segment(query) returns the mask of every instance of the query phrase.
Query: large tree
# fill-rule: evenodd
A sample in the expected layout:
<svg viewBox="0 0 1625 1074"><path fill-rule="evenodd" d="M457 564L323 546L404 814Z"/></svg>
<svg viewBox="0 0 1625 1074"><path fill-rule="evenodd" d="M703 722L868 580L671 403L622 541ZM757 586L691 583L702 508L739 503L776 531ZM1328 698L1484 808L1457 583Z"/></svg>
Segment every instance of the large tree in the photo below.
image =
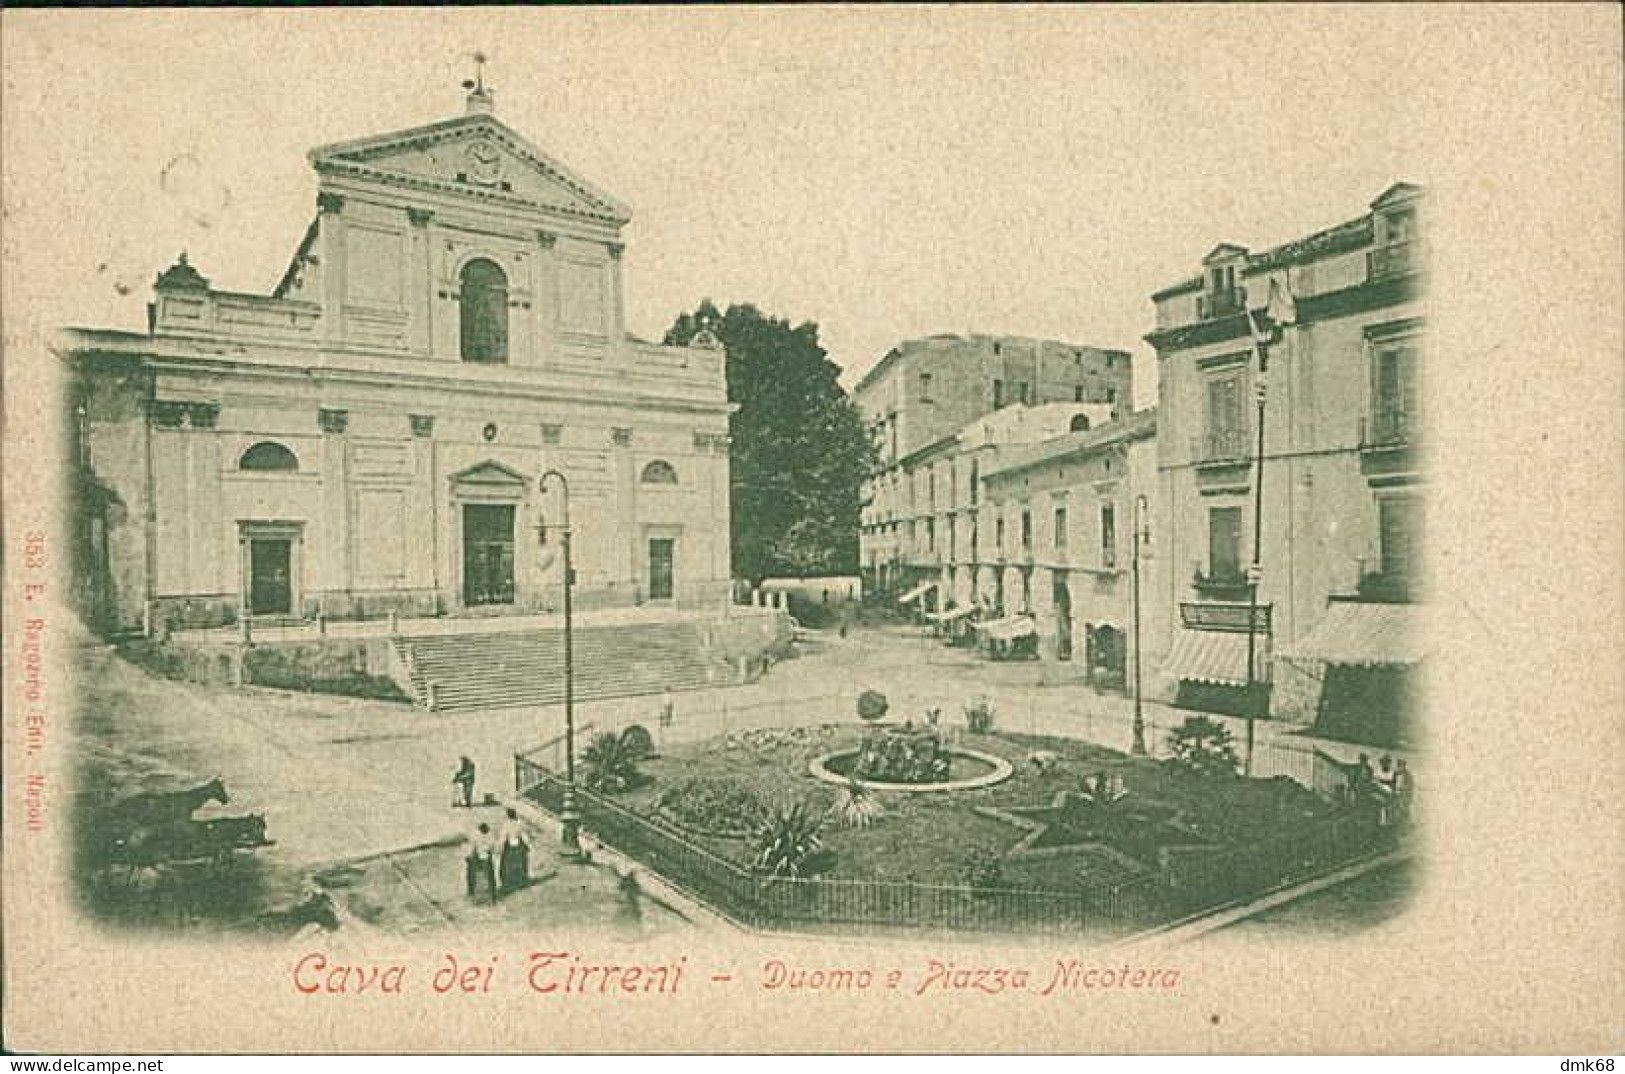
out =
<svg viewBox="0 0 1625 1074"><path fill-rule="evenodd" d="M666 344L685 344L706 327L726 346L728 398L739 407L731 418L732 553L734 574L757 582L766 577L857 573L861 483L875 460L864 421L837 380L841 371L819 344L817 324L807 322L794 326L786 319L767 316L750 304L731 304L723 314L707 299L693 312L680 315L665 336Z"/></svg>

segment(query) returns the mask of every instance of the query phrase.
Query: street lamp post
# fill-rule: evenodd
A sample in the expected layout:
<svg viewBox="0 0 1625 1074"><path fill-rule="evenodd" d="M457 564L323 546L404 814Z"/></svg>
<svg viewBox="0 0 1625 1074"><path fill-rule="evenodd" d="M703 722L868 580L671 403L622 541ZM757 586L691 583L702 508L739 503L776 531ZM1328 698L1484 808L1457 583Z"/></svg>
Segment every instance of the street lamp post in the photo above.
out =
<svg viewBox="0 0 1625 1074"><path fill-rule="evenodd" d="M1248 573L1249 609L1247 632L1246 734L1244 771L1248 776L1252 773L1255 741L1255 694L1258 686L1257 637L1258 590L1262 575L1261 556L1263 533L1263 487L1265 452L1265 428L1269 347L1281 337L1283 324L1294 319L1290 295L1283 295L1276 281L1271 278L1265 307L1248 310L1248 317L1258 358L1256 435L1252 557ZM1277 301L1285 301L1285 314L1277 314Z"/></svg>
<svg viewBox="0 0 1625 1074"><path fill-rule="evenodd" d="M1140 565L1142 541L1149 537L1147 496L1140 494L1135 501L1133 548L1133 613L1134 675L1133 679L1134 705L1132 754L1136 756L1144 756L1147 752L1145 740L1145 727L1142 704L1141 669L1141 611L1140 588L1141 572Z"/></svg>
<svg viewBox="0 0 1625 1074"><path fill-rule="evenodd" d="M561 489L563 523L561 527L563 569L564 659L564 701L565 725L566 780L560 816L562 830L560 856L566 860L579 861L584 857L579 840L580 817L577 809L575 763L573 704L572 590L574 579L571 552L571 531L569 509L569 488L565 476L557 470L549 469L540 478L540 490L545 494L549 479L556 479Z"/></svg>

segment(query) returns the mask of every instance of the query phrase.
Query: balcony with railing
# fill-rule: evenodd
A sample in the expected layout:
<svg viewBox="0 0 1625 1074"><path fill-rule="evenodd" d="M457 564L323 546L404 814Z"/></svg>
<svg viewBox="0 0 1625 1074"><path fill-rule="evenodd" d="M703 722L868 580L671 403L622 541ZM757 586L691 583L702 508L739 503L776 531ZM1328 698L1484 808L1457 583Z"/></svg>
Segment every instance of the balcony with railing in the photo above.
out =
<svg viewBox="0 0 1625 1074"><path fill-rule="evenodd" d="M1233 287L1208 292L1197 296L1197 319L1205 321L1238 314L1246 309L1246 292L1244 287Z"/></svg>
<svg viewBox="0 0 1625 1074"><path fill-rule="evenodd" d="M1372 603L1412 603L1421 601L1418 582L1408 571L1396 569L1364 573L1360 576L1354 593L1334 594L1329 598L1333 601Z"/></svg>
<svg viewBox="0 0 1625 1074"><path fill-rule="evenodd" d="M1239 572L1220 572L1204 573L1198 569L1192 579L1192 586L1199 598L1205 601L1246 601L1251 591L1247 577Z"/></svg>
<svg viewBox="0 0 1625 1074"><path fill-rule="evenodd" d="M1247 633L1250 604L1227 602L1184 602L1179 605L1182 626L1187 629L1239 633ZM1271 634L1272 620L1272 605L1260 604L1253 610L1254 633L1265 635Z"/></svg>
<svg viewBox="0 0 1625 1074"><path fill-rule="evenodd" d="M1420 416L1415 411L1385 408L1377 411L1368 418L1361 418L1359 429L1359 442L1362 450L1381 450L1412 445L1419 439Z"/></svg>
<svg viewBox="0 0 1625 1074"><path fill-rule="evenodd" d="M1382 409L1367 418L1360 418L1359 429L1360 466L1362 474L1372 481L1389 478L1393 475L1418 472L1421 466L1420 441L1420 414L1414 410Z"/></svg>
<svg viewBox="0 0 1625 1074"><path fill-rule="evenodd" d="M1197 467L1228 466L1251 462L1253 447L1251 431L1245 427L1234 427L1213 430L1191 437L1190 457Z"/></svg>
<svg viewBox="0 0 1625 1074"><path fill-rule="evenodd" d="M1421 266L1421 252L1416 242L1400 242L1370 250L1367 254L1367 277L1369 282L1402 276L1418 271Z"/></svg>

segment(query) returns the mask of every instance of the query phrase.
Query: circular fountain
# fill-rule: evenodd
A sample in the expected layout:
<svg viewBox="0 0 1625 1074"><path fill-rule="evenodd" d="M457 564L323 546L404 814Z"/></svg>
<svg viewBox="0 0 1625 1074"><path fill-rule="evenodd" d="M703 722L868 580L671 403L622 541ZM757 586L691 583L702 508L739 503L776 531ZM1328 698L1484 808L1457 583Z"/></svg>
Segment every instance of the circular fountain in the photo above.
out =
<svg viewBox="0 0 1625 1074"><path fill-rule="evenodd" d="M969 790L1000 784L1014 773L1010 762L995 755L947 743L935 729L884 727L872 730L861 743L822 754L809 762L809 772L822 782L839 785L855 781L872 790L918 793Z"/></svg>

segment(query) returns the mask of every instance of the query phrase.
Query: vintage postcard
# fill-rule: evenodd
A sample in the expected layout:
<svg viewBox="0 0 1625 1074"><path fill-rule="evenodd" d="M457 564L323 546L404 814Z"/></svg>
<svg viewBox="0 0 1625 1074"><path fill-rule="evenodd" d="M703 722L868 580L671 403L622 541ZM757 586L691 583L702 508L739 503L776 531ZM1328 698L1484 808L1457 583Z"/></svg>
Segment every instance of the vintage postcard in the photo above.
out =
<svg viewBox="0 0 1625 1074"><path fill-rule="evenodd" d="M12 1052L1616 1053L1625 1043L1621 900L1621 23L1615 6L1270 6L6 12L0 20L5 424L4 1032Z"/></svg>

